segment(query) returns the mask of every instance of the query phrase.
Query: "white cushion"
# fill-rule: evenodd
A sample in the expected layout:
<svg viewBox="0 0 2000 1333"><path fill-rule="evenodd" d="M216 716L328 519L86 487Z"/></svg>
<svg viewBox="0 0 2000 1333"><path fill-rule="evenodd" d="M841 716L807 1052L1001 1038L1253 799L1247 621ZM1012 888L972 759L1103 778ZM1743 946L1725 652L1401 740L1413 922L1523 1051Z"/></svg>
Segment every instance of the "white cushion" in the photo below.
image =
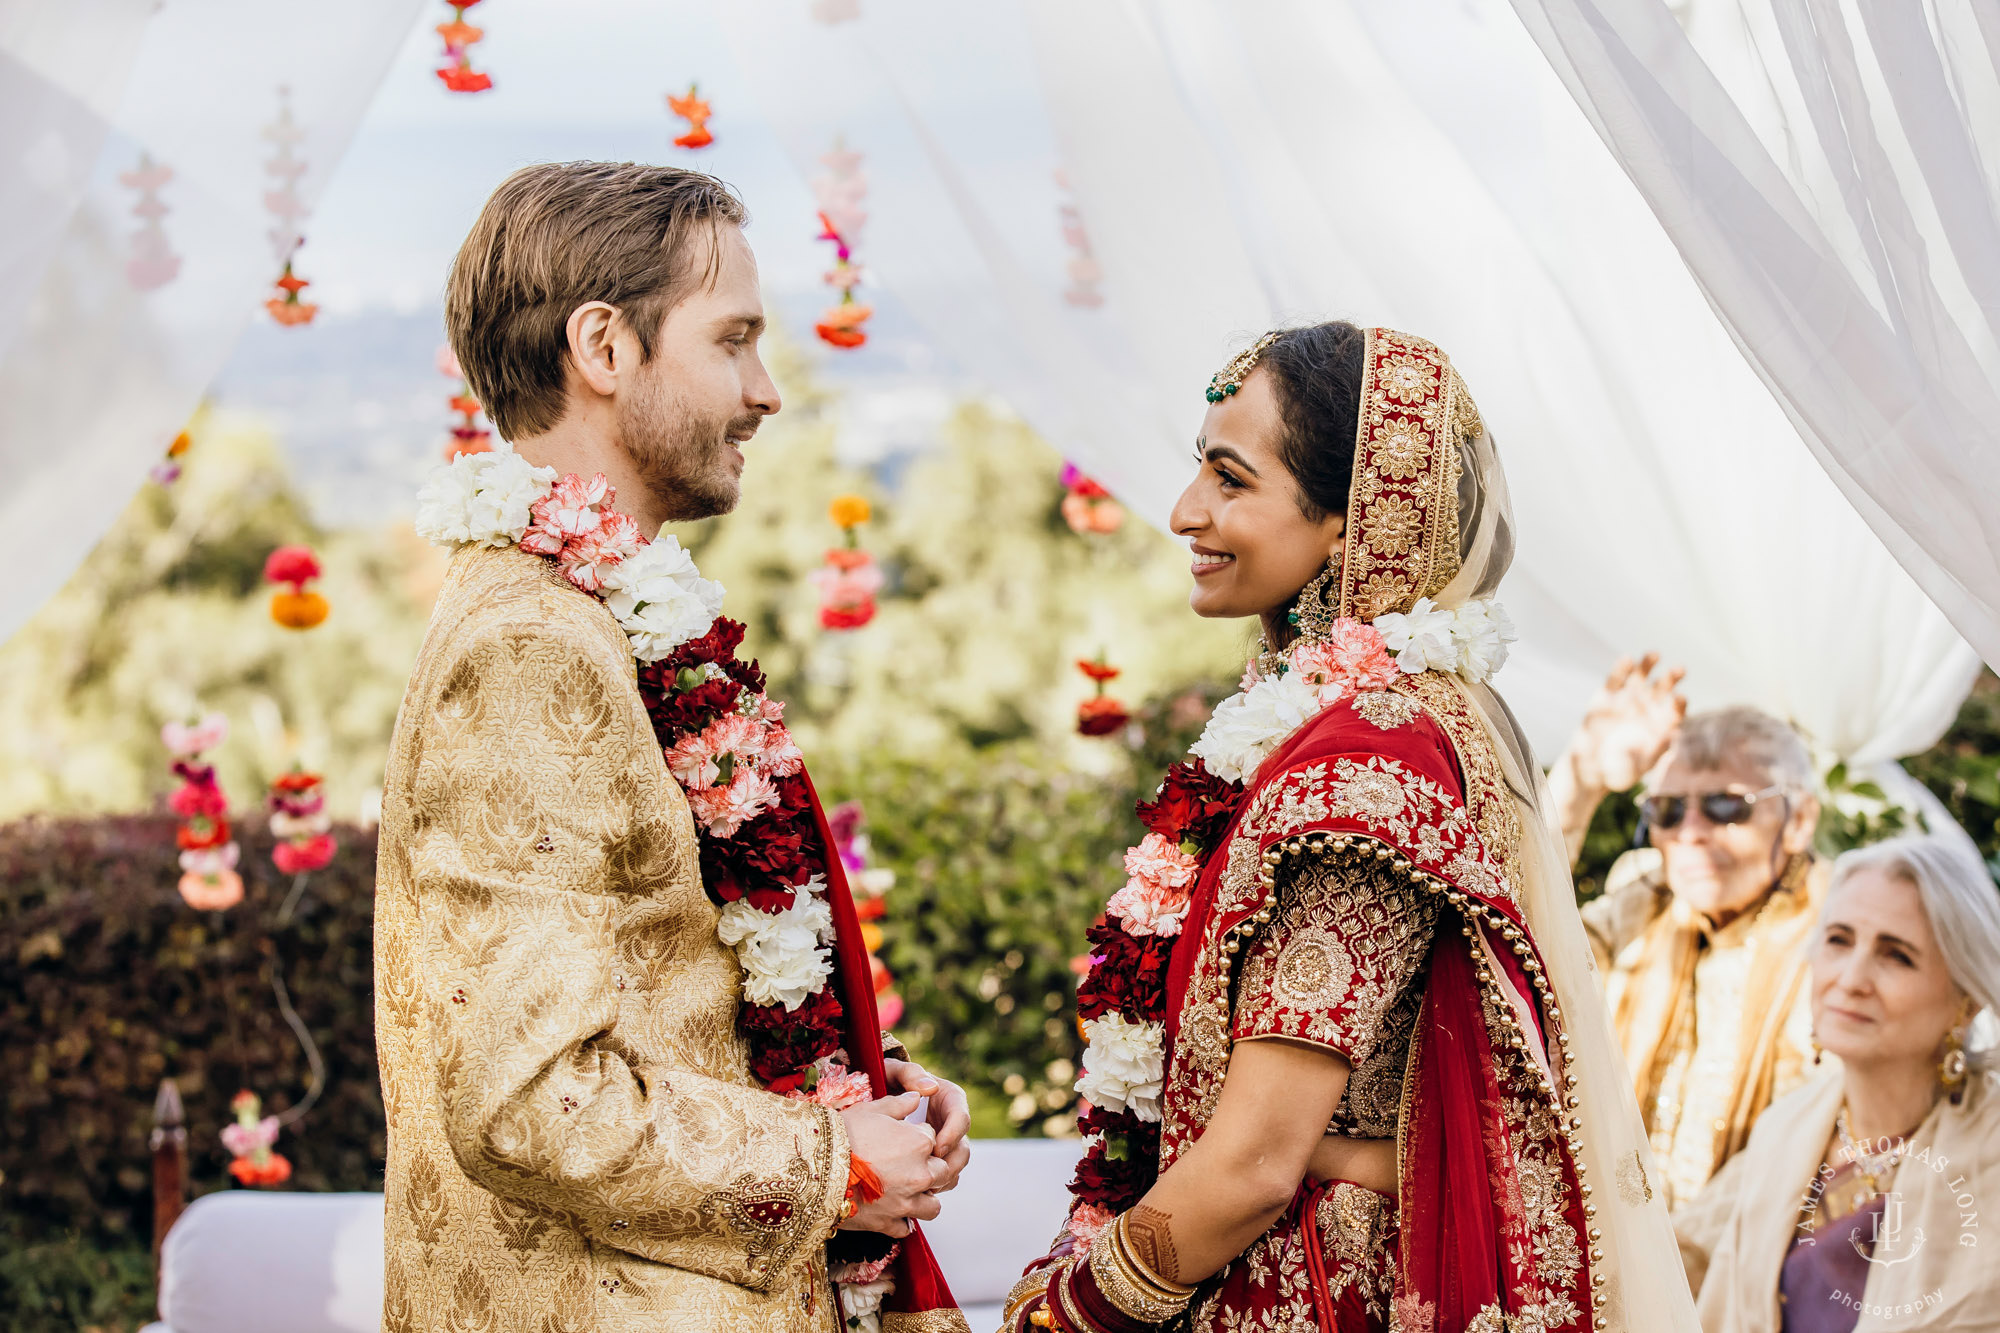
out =
<svg viewBox="0 0 2000 1333"><path fill-rule="evenodd" d="M159 1312L170 1333L379 1333L384 1285L383 1197L375 1193L329 1194L233 1190L212 1193L194 1201L170 1230L163 1246Z"/></svg>
<svg viewBox="0 0 2000 1333"><path fill-rule="evenodd" d="M194 1201L169 1233L164 1246L160 1302L163 1323L149 1326L145 1333L378 1333L383 1290L383 1199L379 1194L316 1194L241 1190L213 1193ZM923 1228L941 1267L976 1333L998 1326L1003 1298L1028 1262L1043 1253L1067 1209L1067 1185L1082 1147L1076 1140L974 1140L971 1161L955 1190L943 1196L944 1214Z"/></svg>

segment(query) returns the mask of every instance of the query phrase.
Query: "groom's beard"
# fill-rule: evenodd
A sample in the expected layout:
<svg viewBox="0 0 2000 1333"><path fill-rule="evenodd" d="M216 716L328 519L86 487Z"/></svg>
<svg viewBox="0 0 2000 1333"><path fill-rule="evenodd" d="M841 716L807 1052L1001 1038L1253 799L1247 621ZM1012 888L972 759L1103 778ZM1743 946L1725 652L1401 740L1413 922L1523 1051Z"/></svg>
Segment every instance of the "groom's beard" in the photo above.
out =
<svg viewBox="0 0 2000 1333"><path fill-rule="evenodd" d="M741 417L700 415L668 387L660 386L656 396L619 399L618 426L621 443L664 517L670 521L690 521L728 513L736 507L740 497L739 455L727 436L750 434L762 421L755 413Z"/></svg>

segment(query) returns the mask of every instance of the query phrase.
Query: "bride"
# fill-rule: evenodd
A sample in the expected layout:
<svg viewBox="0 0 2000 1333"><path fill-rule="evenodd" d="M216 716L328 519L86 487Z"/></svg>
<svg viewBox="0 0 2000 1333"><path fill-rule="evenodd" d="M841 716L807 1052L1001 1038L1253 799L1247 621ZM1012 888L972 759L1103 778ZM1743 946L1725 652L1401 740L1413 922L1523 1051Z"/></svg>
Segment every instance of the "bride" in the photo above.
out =
<svg viewBox="0 0 2000 1333"><path fill-rule="evenodd" d="M1695 1320L1575 908L1561 841L1541 816L1541 781L1509 712L1484 683L1503 660L1513 629L1491 596L1512 555L1512 518L1492 442L1462 381L1438 347L1403 333L1334 323L1267 334L1214 378L1197 451L1200 473L1175 506L1173 528L1191 541L1197 614L1262 620L1263 650L1141 816L1150 834L1126 856L1128 879L1091 933L1090 972L1081 987L1086 1146L1065 1228L1008 1297L1006 1329L1395 1330L1404 1333L1694 1329Z"/></svg>

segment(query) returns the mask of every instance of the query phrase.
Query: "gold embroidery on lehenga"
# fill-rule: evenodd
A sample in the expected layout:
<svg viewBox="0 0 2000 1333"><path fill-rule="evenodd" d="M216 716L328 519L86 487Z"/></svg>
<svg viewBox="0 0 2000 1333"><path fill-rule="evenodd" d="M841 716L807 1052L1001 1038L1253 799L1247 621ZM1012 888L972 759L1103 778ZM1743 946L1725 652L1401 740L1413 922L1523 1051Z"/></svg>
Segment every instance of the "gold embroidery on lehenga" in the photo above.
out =
<svg viewBox="0 0 2000 1333"><path fill-rule="evenodd" d="M1421 708L1413 702L1388 690L1379 690L1360 693L1353 700L1354 712L1379 730L1394 730L1410 724L1423 714Z"/></svg>

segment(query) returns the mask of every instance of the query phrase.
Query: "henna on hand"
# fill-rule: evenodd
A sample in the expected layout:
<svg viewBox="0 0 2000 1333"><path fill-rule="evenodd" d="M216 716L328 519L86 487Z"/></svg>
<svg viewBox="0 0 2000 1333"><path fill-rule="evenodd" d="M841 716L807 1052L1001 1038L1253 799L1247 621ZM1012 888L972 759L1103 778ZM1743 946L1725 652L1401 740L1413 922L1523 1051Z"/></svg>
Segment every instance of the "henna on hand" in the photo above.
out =
<svg viewBox="0 0 2000 1333"><path fill-rule="evenodd" d="M1162 1210L1141 1204L1134 1207L1127 1216L1124 1231L1133 1256L1147 1267L1153 1274L1170 1282L1180 1282L1181 1278L1171 1231L1171 1215Z"/></svg>

